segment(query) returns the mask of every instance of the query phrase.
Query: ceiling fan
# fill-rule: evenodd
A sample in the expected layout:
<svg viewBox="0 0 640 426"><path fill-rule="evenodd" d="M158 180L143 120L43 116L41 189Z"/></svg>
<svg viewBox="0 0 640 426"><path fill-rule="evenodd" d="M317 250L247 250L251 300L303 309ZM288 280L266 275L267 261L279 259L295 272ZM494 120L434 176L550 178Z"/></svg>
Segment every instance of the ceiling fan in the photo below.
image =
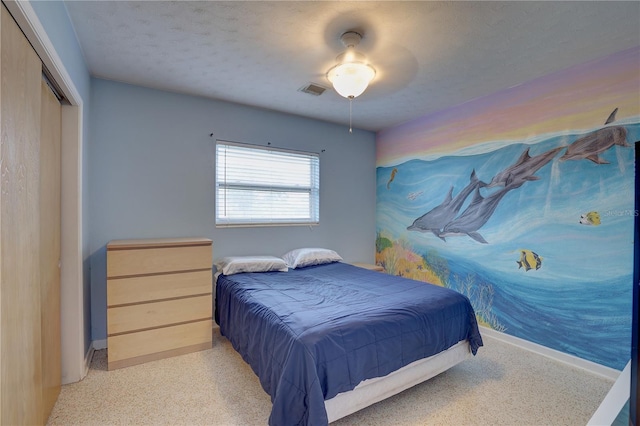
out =
<svg viewBox="0 0 640 426"><path fill-rule="evenodd" d="M363 93L374 78L376 74L375 68L369 64L365 55L355 49L363 38L362 33L353 30L344 32L341 36L340 39L346 50L336 57L337 64L327 71L326 76L331 83L335 91L342 96L349 99L349 132L352 133L352 101Z"/></svg>
<svg viewBox="0 0 640 426"><path fill-rule="evenodd" d="M363 93L376 75L376 70L369 64L365 55L355 50L363 37L359 32L353 31L347 31L341 35L340 39L347 50L336 57L337 65L333 66L326 74L327 78L332 84L337 93L346 98L352 100Z"/></svg>

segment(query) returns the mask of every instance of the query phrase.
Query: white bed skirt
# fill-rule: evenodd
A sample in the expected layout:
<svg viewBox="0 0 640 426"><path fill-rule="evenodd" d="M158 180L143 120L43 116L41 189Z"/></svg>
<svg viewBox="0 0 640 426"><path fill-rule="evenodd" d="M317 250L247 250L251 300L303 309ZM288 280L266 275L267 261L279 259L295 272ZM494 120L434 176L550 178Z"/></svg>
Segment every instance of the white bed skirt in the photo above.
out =
<svg viewBox="0 0 640 426"><path fill-rule="evenodd" d="M382 400L401 392L415 385L431 378L443 372L471 356L469 343L465 340L440 353L427 358L416 361L383 377L374 378L365 380L356 386L352 391L340 393L333 398L325 401L325 405L329 422L335 421Z"/></svg>

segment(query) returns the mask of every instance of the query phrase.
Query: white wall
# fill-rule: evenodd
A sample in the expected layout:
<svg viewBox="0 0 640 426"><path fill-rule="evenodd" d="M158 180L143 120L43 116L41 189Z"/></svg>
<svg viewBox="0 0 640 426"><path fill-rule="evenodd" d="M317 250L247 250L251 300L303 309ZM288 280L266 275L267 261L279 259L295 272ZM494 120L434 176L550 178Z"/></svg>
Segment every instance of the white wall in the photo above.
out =
<svg viewBox="0 0 640 426"><path fill-rule="evenodd" d="M373 262L375 247L375 133L356 130L350 135L347 127L240 105L155 90L93 78L89 166L89 190L92 339L106 339L106 245L111 239L201 236L213 238L214 258L226 255L259 254L280 255L290 249L305 246L331 247L349 261ZM320 153L320 225L315 227L275 227L216 229L214 222L214 151L216 138L225 140L273 146Z"/></svg>

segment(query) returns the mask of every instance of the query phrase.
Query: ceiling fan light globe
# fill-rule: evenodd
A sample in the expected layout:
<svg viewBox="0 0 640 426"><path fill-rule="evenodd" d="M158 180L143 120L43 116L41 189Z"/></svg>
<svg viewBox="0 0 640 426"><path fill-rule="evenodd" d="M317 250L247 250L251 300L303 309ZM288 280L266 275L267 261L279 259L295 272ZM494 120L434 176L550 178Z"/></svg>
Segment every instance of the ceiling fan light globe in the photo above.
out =
<svg viewBox="0 0 640 426"><path fill-rule="evenodd" d="M360 95L365 91L369 84L375 76L375 70L370 66L366 64L358 62L342 63L330 69L327 74L327 77L332 84L337 93L346 98L354 98Z"/></svg>

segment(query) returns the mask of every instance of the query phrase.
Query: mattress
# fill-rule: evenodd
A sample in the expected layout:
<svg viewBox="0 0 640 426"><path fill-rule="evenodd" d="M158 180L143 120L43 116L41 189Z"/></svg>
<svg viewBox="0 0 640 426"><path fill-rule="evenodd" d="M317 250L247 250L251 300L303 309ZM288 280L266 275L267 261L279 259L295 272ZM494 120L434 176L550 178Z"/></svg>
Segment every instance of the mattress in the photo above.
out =
<svg viewBox="0 0 640 426"><path fill-rule="evenodd" d="M418 360L430 357L466 340L473 355L482 344L473 309L466 297L452 290L429 284L367 270L343 263L333 263L282 272L248 273L217 277L215 317L220 329L257 375L263 388L271 397L273 407L269 421L270 425L327 424L329 420L324 401L351 390L365 380L385 376Z"/></svg>

